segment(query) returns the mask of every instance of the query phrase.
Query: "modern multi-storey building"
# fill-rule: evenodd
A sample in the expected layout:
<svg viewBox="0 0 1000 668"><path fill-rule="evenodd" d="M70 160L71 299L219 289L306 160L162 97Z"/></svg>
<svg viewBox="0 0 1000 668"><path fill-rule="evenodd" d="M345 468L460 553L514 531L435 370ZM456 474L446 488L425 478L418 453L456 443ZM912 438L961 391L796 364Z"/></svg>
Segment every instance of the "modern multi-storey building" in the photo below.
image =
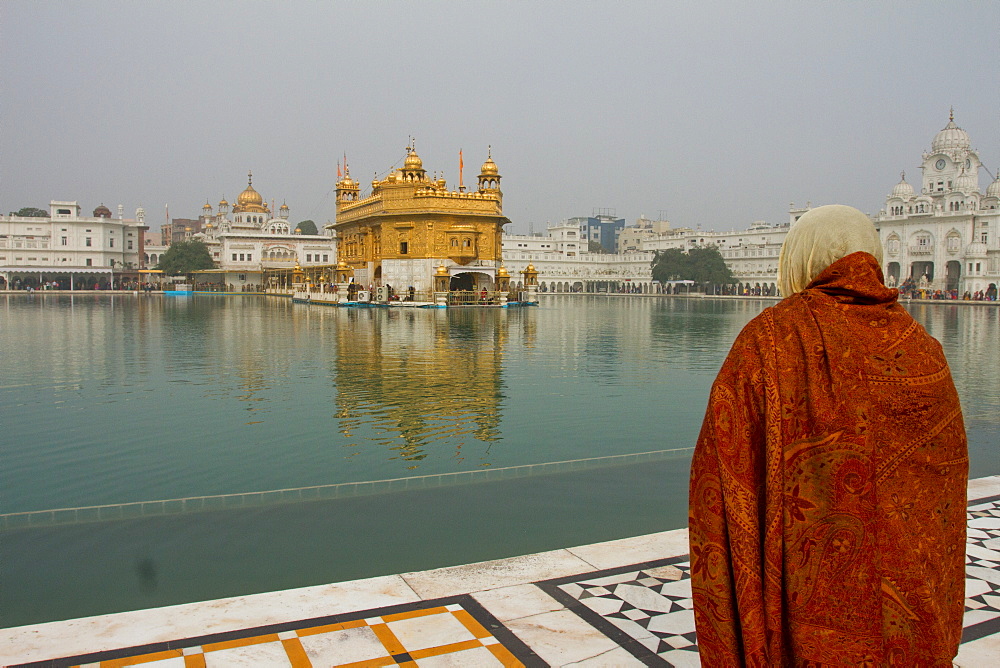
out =
<svg viewBox="0 0 1000 668"><path fill-rule="evenodd" d="M578 217L570 218L568 222L578 226L583 236L584 242L588 247L590 242L600 244L603 253L619 253L619 235L624 228L626 222L624 218L618 218L612 209L598 209L591 217Z"/></svg>

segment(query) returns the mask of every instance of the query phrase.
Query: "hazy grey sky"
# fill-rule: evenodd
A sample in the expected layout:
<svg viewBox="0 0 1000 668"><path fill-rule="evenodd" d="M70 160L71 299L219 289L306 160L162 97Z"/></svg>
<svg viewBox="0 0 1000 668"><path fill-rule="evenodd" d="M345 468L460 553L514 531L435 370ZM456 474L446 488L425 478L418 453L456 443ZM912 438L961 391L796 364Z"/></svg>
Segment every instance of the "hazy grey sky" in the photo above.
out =
<svg viewBox="0 0 1000 668"><path fill-rule="evenodd" d="M252 168L255 188L269 201L288 201L293 219L333 220L337 160L346 152L352 175L368 190L373 176L401 163L411 134L426 168L458 184L458 149L464 149L465 182L473 184L490 145L503 178L504 210L517 233L606 207L628 220L663 213L675 224L719 230L745 227L755 220L785 221L789 202L846 203L875 213L903 170L918 185L921 154L948 120L949 106L991 173L1000 167L1000 2L253 2L58 2L6 0L0 3L0 110L0 211L47 205L51 199L78 200L88 213L101 202L114 209L121 202L129 216L142 203L152 224L162 222L166 203L172 217L196 217L205 201L235 200Z"/></svg>

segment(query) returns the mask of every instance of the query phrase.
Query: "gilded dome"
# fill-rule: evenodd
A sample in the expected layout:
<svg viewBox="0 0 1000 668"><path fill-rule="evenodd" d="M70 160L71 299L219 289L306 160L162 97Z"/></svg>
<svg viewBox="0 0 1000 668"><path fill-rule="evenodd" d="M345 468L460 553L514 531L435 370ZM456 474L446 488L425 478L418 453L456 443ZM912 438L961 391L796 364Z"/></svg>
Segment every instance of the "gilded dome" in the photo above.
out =
<svg viewBox="0 0 1000 668"><path fill-rule="evenodd" d="M494 176L498 175L498 168L494 161L489 156L487 160L482 164L481 174L485 176Z"/></svg>
<svg viewBox="0 0 1000 668"><path fill-rule="evenodd" d="M933 139L931 147L933 152L949 151L955 149L968 149L971 145L969 135L955 124L952 112L949 122Z"/></svg>
<svg viewBox="0 0 1000 668"><path fill-rule="evenodd" d="M252 188L252 185L248 185L248 187L238 196L237 203L240 206L256 205L261 206L263 202L263 198L256 190Z"/></svg>
<svg viewBox="0 0 1000 668"><path fill-rule="evenodd" d="M203 205L202 209L205 211L211 211L212 208L208 201L206 201L205 205Z"/></svg>
<svg viewBox="0 0 1000 668"><path fill-rule="evenodd" d="M905 180L905 171L901 175L901 180L893 189L891 197L897 197L902 199L906 199L914 195L914 190L911 184L907 183Z"/></svg>
<svg viewBox="0 0 1000 668"><path fill-rule="evenodd" d="M228 207L229 205L228 201L226 200L224 196L223 196L222 200L220 200L219 205L220 209L222 207Z"/></svg>
<svg viewBox="0 0 1000 668"><path fill-rule="evenodd" d="M987 197L995 197L1000 198L1000 170L998 170L996 179L992 182L988 186L985 193Z"/></svg>
<svg viewBox="0 0 1000 668"><path fill-rule="evenodd" d="M411 170L418 170L422 169L422 161L417 154L412 148L408 148L408 154L404 163L404 169Z"/></svg>

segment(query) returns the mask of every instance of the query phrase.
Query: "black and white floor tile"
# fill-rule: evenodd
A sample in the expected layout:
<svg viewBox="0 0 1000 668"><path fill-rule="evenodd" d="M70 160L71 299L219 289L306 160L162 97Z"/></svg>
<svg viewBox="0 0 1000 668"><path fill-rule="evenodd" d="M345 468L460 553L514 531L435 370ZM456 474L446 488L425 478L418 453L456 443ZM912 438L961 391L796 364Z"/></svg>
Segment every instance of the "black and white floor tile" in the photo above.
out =
<svg viewBox="0 0 1000 668"><path fill-rule="evenodd" d="M544 590L649 666L699 666L690 588L688 557L675 558L537 583ZM1000 497L975 501L968 509L968 532L965 628L963 643L1000 633Z"/></svg>

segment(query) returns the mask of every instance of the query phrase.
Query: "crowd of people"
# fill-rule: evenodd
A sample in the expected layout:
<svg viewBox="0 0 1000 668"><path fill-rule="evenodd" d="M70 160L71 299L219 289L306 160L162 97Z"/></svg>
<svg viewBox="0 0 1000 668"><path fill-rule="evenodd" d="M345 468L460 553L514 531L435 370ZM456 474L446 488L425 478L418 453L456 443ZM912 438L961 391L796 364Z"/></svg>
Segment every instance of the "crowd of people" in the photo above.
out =
<svg viewBox="0 0 1000 668"><path fill-rule="evenodd" d="M932 290L928 286L928 280L923 280L916 282L908 277L899 285L898 289L901 297L909 299L953 300L972 301L996 301L998 297L997 285L991 283L987 290L966 291L960 295L957 289L944 290L936 289Z"/></svg>

